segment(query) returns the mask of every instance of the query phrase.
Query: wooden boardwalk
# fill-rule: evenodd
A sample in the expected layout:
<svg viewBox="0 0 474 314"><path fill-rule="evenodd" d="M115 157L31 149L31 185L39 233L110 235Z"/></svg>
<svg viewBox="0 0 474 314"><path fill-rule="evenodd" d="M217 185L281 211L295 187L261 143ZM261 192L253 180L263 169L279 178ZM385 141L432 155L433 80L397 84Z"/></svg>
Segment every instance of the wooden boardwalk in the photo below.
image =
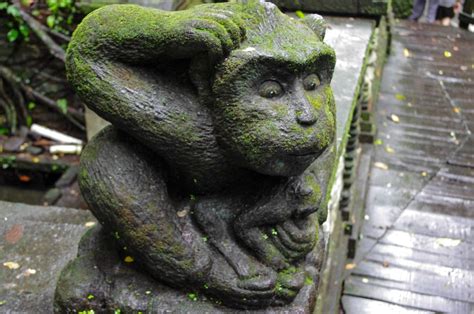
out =
<svg viewBox="0 0 474 314"><path fill-rule="evenodd" d="M372 166L367 195L364 225L356 259L348 265L341 305L344 313L474 313L474 135L474 34L457 29L430 25L419 25L403 22L393 29L392 53L384 70L380 97L377 108L378 139L372 151Z"/></svg>

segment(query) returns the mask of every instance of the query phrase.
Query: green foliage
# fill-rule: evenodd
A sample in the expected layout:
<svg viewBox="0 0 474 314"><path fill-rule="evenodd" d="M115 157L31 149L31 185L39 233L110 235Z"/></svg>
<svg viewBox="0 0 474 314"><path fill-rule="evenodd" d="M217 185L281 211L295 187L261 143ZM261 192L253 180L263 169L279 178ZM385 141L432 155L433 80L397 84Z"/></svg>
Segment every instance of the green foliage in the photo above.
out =
<svg viewBox="0 0 474 314"><path fill-rule="evenodd" d="M14 42L20 38L22 38L25 40L29 40L30 31L28 27L23 20L20 13L19 9L15 6L6 2L0 2L0 11L5 11L10 18L8 22L7 21L7 26L9 29L7 33L7 38L8 42Z"/></svg>
<svg viewBox="0 0 474 314"><path fill-rule="evenodd" d="M411 13L413 5L413 1L411 0L393 0L392 3L392 7L395 17L398 18L403 19L408 17Z"/></svg>
<svg viewBox="0 0 474 314"><path fill-rule="evenodd" d="M50 13L46 19L46 23L48 27L54 30L65 34L70 35L72 31L71 27L73 23L75 15L77 11L73 0L46 0Z"/></svg>
<svg viewBox="0 0 474 314"><path fill-rule="evenodd" d="M68 110L68 101L66 99L62 98L60 99L58 99L56 103L57 105L64 114L66 114Z"/></svg>

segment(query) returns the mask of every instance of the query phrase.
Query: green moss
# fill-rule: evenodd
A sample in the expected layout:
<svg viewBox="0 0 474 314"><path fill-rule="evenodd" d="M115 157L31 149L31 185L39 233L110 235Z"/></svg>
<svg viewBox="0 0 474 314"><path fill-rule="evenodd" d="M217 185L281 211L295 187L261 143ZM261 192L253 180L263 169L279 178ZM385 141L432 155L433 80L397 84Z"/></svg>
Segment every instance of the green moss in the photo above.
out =
<svg viewBox="0 0 474 314"><path fill-rule="evenodd" d="M310 276L306 276L305 279L304 284L307 285L313 285L314 283L313 277L312 279Z"/></svg>

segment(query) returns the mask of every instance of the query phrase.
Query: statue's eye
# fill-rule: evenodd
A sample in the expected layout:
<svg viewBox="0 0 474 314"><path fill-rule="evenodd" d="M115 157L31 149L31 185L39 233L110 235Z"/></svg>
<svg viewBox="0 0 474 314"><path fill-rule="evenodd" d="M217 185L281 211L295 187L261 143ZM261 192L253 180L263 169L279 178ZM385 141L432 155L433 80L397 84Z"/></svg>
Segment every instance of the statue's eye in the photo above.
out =
<svg viewBox="0 0 474 314"><path fill-rule="evenodd" d="M273 98L278 97L282 95L284 91L283 88L279 82L273 80L269 80L264 82L260 85L259 92L260 96L267 98Z"/></svg>
<svg viewBox="0 0 474 314"><path fill-rule="evenodd" d="M309 74L303 81L303 86L305 90L314 90L321 85L321 82L319 76L315 74Z"/></svg>

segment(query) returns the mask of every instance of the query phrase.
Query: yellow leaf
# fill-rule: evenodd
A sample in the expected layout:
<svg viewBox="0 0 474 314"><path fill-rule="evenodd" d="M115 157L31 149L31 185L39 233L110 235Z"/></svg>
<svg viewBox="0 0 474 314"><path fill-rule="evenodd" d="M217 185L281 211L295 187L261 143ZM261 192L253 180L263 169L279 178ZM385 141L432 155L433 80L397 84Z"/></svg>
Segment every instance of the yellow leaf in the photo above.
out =
<svg viewBox="0 0 474 314"><path fill-rule="evenodd" d="M389 169L387 164L380 162L375 162L374 165L375 167L383 170L387 170Z"/></svg>
<svg viewBox="0 0 474 314"><path fill-rule="evenodd" d="M40 161L41 160L37 157L33 157L32 160L33 163L39 163Z"/></svg>
<svg viewBox="0 0 474 314"><path fill-rule="evenodd" d="M453 110L455 113L460 113L461 111L459 107L454 107Z"/></svg>
<svg viewBox="0 0 474 314"><path fill-rule="evenodd" d="M346 264L345 267L346 270L350 270L354 269L357 265L354 263L348 263L350 264Z"/></svg>
<svg viewBox="0 0 474 314"><path fill-rule="evenodd" d="M449 51L444 51L444 55L447 59L448 58L452 57L452 53Z"/></svg>
<svg viewBox="0 0 474 314"><path fill-rule="evenodd" d="M124 260L126 263L130 263L134 262L134 258L130 256L126 256L124 259Z"/></svg>
<svg viewBox="0 0 474 314"><path fill-rule="evenodd" d="M86 222L85 225L87 227L93 227L96 223L92 221L88 222Z"/></svg>
<svg viewBox="0 0 474 314"><path fill-rule="evenodd" d="M404 56L407 58L410 56L410 52L406 47L403 51Z"/></svg>
<svg viewBox="0 0 474 314"><path fill-rule="evenodd" d="M177 212L177 216L181 218L185 217L188 213L188 210L187 209L183 209L183 210Z"/></svg>
<svg viewBox="0 0 474 314"><path fill-rule="evenodd" d="M440 238L435 241L436 245L444 247L455 247L459 245L462 241L459 239L444 238Z"/></svg>
<svg viewBox="0 0 474 314"><path fill-rule="evenodd" d="M428 175L427 172L424 171L420 174L424 177L426 177Z"/></svg>
<svg viewBox="0 0 474 314"><path fill-rule="evenodd" d="M386 151L389 153L395 153L395 150L389 146L386 146Z"/></svg>
<svg viewBox="0 0 474 314"><path fill-rule="evenodd" d="M4 266L10 269L17 269L21 266L18 263L14 262L4 262L3 265Z"/></svg>
<svg viewBox="0 0 474 314"><path fill-rule="evenodd" d="M399 123L400 121L400 119L397 115L393 114L390 116L392 121L396 123Z"/></svg>
<svg viewBox="0 0 474 314"><path fill-rule="evenodd" d="M397 100L403 101L406 100L406 96L405 96L402 94L397 93L395 96Z"/></svg>

